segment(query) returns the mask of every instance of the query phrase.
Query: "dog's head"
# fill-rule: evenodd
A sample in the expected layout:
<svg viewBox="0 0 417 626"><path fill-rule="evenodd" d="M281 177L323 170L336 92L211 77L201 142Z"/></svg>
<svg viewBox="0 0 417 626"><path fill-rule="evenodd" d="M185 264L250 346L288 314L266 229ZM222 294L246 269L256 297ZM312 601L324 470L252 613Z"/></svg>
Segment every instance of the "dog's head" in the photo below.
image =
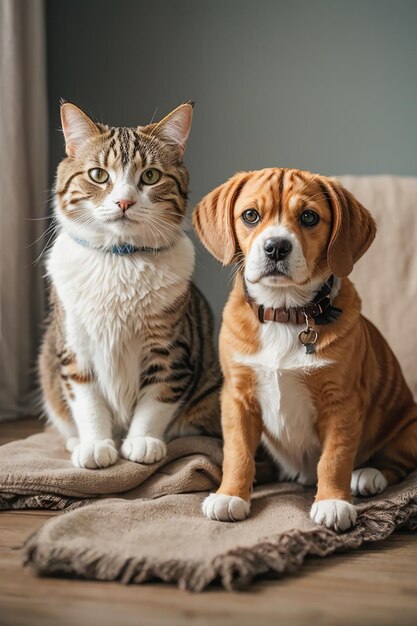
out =
<svg viewBox="0 0 417 626"><path fill-rule="evenodd" d="M354 264L366 251L374 238L376 230L375 222L369 212L344 188L337 181L309 172L287 169L269 168L258 171L239 173L204 197L193 213L193 224L202 242L213 255L225 265L242 261L245 269L245 278L250 283L259 283L265 286L306 285L311 281L327 277L330 272L340 277L347 276L352 270Z"/></svg>

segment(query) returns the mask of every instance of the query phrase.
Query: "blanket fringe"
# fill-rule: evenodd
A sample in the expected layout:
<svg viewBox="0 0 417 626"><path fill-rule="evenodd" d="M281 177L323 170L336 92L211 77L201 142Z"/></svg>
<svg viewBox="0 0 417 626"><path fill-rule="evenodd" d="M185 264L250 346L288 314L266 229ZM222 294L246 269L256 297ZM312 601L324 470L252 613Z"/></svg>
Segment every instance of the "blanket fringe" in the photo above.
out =
<svg viewBox="0 0 417 626"><path fill-rule="evenodd" d="M97 501L97 498L86 498L63 496L51 494L22 495L13 493L9 494L2 493L0 496L0 511L36 509L64 511L62 510L74 510Z"/></svg>
<svg viewBox="0 0 417 626"><path fill-rule="evenodd" d="M176 583L180 589L197 592L202 591L212 583L219 582L228 591L246 588L256 576L267 575L281 576L299 569L307 555L324 557L336 551L358 549L363 543L383 540L399 528L417 528L417 491L405 491L394 499L375 502L370 501L358 517L358 522L353 530L342 535L324 528L306 532L295 529L249 547L236 548L216 557L208 564L178 560L159 560L141 559L100 552L93 549L83 549L75 550L73 546L58 546L40 539L41 530L32 535L25 544L25 564L30 564L39 575L65 575L98 580L115 580L125 583L143 583L153 580Z"/></svg>

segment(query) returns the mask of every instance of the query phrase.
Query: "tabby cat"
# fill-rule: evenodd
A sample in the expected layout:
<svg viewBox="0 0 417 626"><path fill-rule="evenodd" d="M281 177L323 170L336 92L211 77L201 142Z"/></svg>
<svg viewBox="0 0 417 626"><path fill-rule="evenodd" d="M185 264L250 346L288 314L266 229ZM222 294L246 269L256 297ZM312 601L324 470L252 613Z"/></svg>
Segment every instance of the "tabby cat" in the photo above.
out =
<svg viewBox="0 0 417 626"><path fill-rule="evenodd" d="M95 123L75 105L65 102L60 108L67 155L58 167L55 190L55 215L59 233L48 255L47 263L51 308L39 360L41 384L47 416L65 438L75 467L102 468L114 464L119 456L140 463L154 463L166 455L166 441L178 436L202 433L216 434L220 432L218 403L219 369L212 341L212 318L207 302L191 281L194 263L194 247L181 227L187 203L188 174L182 160L192 120L192 104L183 104L158 123L136 128L113 128Z"/></svg>

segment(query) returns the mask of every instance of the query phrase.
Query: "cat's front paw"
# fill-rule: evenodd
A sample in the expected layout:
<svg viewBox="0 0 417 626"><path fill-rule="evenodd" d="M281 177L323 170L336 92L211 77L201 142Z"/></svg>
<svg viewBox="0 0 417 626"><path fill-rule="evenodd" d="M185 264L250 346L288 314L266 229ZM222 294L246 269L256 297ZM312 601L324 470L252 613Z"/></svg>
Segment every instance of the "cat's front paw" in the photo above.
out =
<svg viewBox="0 0 417 626"><path fill-rule="evenodd" d="M109 439L102 440L84 441L77 444L73 449L71 458L74 466L77 467L90 469L105 468L114 464L118 458L118 452L114 445L113 441Z"/></svg>
<svg viewBox="0 0 417 626"><path fill-rule="evenodd" d="M157 462L166 456L167 452L167 445L161 440L153 437L145 436L138 436L136 437L129 437L124 440L120 450L121 456L126 459L137 463L150 464Z"/></svg>

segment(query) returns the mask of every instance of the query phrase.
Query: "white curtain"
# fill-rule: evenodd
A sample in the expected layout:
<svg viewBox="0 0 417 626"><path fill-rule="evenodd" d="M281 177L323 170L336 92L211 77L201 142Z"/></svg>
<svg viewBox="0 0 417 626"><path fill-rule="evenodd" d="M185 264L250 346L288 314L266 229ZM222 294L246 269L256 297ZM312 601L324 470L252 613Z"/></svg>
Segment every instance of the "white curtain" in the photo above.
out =
<svg viewBox="0 0 417 626"><path fill-rule="evenodd" d="M47 123L44 12L43 0L0 0L0 420L35 414L37 409L34 403L36 384L36 355L43 313L42 262L35 264L43 240L34 243L49 223L41 219L47 215Z"/></svg>

